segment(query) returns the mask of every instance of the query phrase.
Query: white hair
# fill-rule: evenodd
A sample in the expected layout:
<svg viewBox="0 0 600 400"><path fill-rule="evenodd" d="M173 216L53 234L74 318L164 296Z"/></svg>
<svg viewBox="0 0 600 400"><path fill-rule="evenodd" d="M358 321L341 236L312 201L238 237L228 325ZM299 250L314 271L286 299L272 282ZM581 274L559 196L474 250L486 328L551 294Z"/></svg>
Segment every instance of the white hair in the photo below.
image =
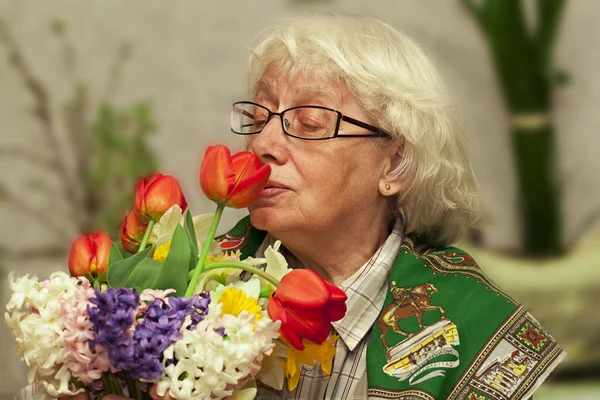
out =
<svg viewBox="0 0 600 400"><path fill-rule="evenodd" d="M347 16L334 14L320 14L283 20L278 24L268 28L259 35L251 49L248 83L249 94L254 97L258 83L269 66L277 64L282 74L306 74L342 82L361 105L375 124L393 135L394 139L405 141L401 160L391 173L402 185L402 191L398 194L396 215L402 215L407 231L420 235L427 243L437 246L448 245L461 236L465 230L479 222L484 214L474 173L467 158L462 123L436 71L421 49L410 39L387 24L375 18Z"/></svg>

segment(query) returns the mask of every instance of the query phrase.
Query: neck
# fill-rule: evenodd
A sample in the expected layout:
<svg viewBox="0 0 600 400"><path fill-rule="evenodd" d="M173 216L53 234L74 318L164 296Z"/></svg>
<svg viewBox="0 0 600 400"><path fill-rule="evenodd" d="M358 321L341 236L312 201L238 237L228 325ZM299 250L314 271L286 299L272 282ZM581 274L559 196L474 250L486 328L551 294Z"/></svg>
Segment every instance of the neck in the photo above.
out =
<svg viewBox="0 0 600 400"><path fill-rule="evenodd" d="M305 268L311 268L324 278L338 285L348 278L370 259L386 240L389 235L389 214L384 210L373 215L364 215L364 213L356 213L363 216L361 220L345 221L339 221L329 230L312 231L301 233L297 231L283 233L273 236L279 239L297 262Z"/></svg>

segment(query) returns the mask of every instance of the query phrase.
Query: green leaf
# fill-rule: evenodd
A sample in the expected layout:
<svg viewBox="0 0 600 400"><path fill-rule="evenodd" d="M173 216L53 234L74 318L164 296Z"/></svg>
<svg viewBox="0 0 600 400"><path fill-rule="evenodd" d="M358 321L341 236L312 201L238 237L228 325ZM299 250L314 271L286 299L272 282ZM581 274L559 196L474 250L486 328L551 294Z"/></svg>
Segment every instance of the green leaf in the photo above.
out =
<svg viewBox="0 0 600 400"><path fill-rule="evenodd" d="M185 230L190 246L191 258L190 256L189 269L190 271L194 269L196 265L199 256L198 251L199 251L193 223L193 219L190 211L188 207L185 216Z"/></svg>
<svg viewBox="0 0 600 400"><path fill-rule="evenodd" d="M111 248L109 256L109 266L115 263L116 262L123 260L123 257L117 246L113 243L111 247Z"/></svg>
<svg viewBox="0 0 600 400"><path fill-rule="evenodd" d="M148 255L152 248L152 246L130 257L117 262L109 266L108 275L108 281L109 287L117 288L120 287L124 287L127 281L129 276L137 265Z"/></svg>
<svg viewBox="0 0 600 400"><path fill-rule="evenodd" d="M125 283L125 287L135 287L140 292L147 288L155 289L154 285L163 265L160 262L150 258L146 258L136 265Z"/></svg>
<svg viewBox="0 0 600 400"><path fill-rule="evenodd" d="M176 290L176 296L183 296L187 288L188 281L187 277L189 269L190 257L190 247L187 236L182 227L178 224L173 235L171 245L167 256L152 288L157 289L167 289L171 288Z"/></svg>

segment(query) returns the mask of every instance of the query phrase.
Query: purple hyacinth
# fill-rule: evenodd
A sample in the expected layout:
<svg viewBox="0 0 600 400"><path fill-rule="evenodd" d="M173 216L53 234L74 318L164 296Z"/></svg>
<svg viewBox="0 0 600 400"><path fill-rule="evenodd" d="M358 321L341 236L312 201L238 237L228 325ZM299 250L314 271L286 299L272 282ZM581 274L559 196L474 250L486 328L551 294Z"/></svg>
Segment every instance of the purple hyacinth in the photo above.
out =
<svg viewBox="0 0 600 400"><path fill-rule="evenodd" d="M163 351L173 342L183 337L180 329L186 317L190 315L192 319L192 326L196 326L198 322L202 320L207 313L210 300L209 294L203 293L189 298L181 297L180 298L154 299L150 304L142 320L136 325L133 335L125 342L121 342L116 346L109 347L109 360L114 367L121 370L128 371L130 377L136 379L157 379L163 374Z"/></svg>
<svg viewBox="0 0 600 400"><path fill-rule="evenodd" d="M90 320L93 324L94 339L91 344L97 343L108 348L126 342L127 338L126 331L134 322L135 312L138 306L139 296L136 290L124 288L115 289L111 288L103 292L95 288L95 295L90 298L90 302L97 307L88 306L87 310Z"/></svg>

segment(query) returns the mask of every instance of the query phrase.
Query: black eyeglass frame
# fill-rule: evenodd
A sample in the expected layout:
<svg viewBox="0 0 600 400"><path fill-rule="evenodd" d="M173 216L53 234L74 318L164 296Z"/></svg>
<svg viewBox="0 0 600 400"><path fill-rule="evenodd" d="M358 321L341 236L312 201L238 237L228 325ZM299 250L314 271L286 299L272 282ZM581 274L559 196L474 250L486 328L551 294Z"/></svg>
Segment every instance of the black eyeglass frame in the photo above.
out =
<svg viewBox="0 0 600 400"><path fill-rule="evenodd" d="M279 116L283 132L287 135L296 138L304 140L327 140L335 138L377 137L387 137L391 139L392 135L382 129L342 114L340 111L326 107L313 105L296 106L284 110L280 112L273 112L264 106L250 101L239 101L233 103L232 107L238 104L247 104L260 107L268 112L267 120L261 130L257 132L247 133L242 133L234 131L232 126L231 131L236 134L243 135L252 135L259 134L274 116ZM337 114L337 118L334 133L332 136L321 138L310 138L293 135L286 130L282 116L288 111L302 108L315 108L322 109L334 112ZM369 130L373 134L359 134L339 135L339 127L342 120L356 126Z"/></svg>

